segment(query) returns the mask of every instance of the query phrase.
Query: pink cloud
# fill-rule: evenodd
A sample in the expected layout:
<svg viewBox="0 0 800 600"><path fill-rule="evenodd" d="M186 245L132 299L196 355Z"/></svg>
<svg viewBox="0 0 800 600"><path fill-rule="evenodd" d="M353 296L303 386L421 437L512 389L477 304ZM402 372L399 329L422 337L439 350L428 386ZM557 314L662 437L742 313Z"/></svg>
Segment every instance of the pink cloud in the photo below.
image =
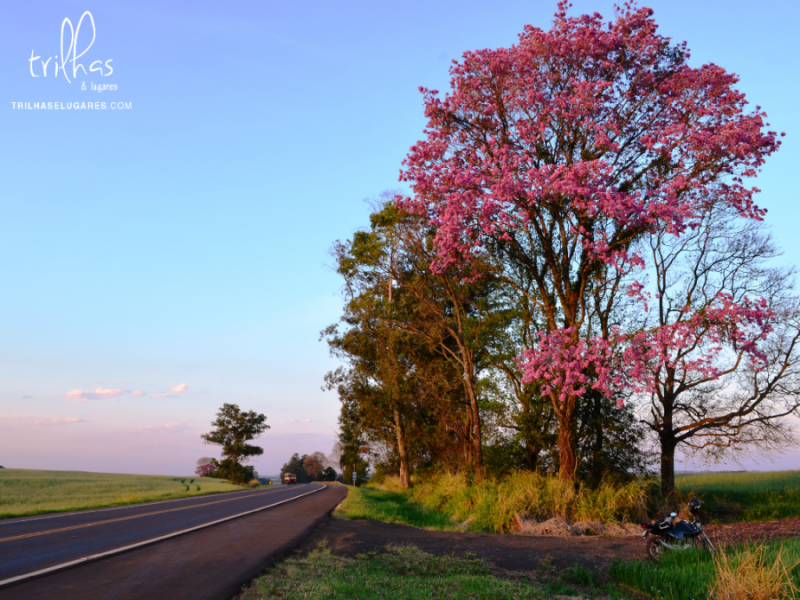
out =
<svg viewBox="0 0 800 600"><path fill-rule="evenodd" d="M140 390L136 390L131 393L131 396L137 397L144 396L145 394L145 392Z"/></svg>
<svg viewBox="0 0 800 600"><path fill-rule="evenodd" d="M66 393L66 397L79 400L83 402L87 402L91 400L97 400L108 399L124 395L126 392L120 389L104 389L99 387L93 392L86 391L79 389L75 389Z"/></svg>
<svg viewBox="0 0 800 600"><path fill-rule="evenodd" d="M185 383L182 383L175 386L170 389L171 392L180 393L184 392L187 388L189 386Z"/></svg>

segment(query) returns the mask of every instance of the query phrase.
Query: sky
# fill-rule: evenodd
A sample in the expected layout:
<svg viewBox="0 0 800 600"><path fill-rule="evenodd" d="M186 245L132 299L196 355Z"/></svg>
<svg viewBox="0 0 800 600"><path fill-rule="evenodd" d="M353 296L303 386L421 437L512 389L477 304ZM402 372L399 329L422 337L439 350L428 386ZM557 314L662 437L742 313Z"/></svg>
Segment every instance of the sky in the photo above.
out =
<svg viewBox="0 0 800 600"><path fill-rule="evenodd" d="M336 367L318 333L338 318L343 300L328 249L368 223L368 199L401 186L397 181L402 159L425 125L419 86L447 91L449 63L469 50L510 46L526 24L550 28L555 1L499 2L278 2L30 1L6 4L0 24L0 134L3 140L0 216L0 466L179 475L191 473L198 457L219 455L199 439L225 401L266 414L271 428L258 442L266 452L253 463L260 473L276 473L293 453L329 452L335 439L339 406L335 393L322 391L324 373ZM688 40L694 66L712 62L740 75L739 89L768 112L773 129L787 132L782 149L768 161L758 181L760 204L789 265L800 258L799 210L793 177L800 162L800 117L795 105L798 89L797 2L651 1L660 31L678 41ZM61 50L61 26L67 17L77 34L78 62L88 71L74 76L69 62L55 77L56 55L64 56L74 36L67 25ZM779 458L713 468L787 469L800 465L800 451L791 448ZM105 108L75 110L19 108L18 103L105 103ZM571 12L613 15L612 2L576 0Z"/></svg>

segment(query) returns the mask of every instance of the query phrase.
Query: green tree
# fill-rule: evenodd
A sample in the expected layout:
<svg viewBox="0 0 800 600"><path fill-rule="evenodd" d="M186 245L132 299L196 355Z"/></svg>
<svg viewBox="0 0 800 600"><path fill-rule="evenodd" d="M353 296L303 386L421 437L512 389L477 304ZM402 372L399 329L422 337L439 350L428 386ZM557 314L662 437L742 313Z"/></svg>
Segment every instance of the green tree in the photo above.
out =
<svg viewBox="0 0 800 600"><path fill-rule="evenodd" d="M249 470L241 464L248 461L252 457L263 454L263 448L248 443L270 428L266 423L267 417L254 411L243 412L236 404L226 404L217 412L217 417L212 423L213 429L209 432L201 435L204 443L222 445L222 460L217 462L217 476L227 479L235 484L245 484L248 480L248 474L252 478L252 466Z"/></svg>
<svg viewBox="0 0 800 600"><path fill-rule="evenodd" d="M297 483L309 483L312 479L311 477L306 471L304 467L304 463L307 457L304 453L301 457L298 453L294 453L287 463L284 464L281 469L280 476L281 481L284 481L284 476L288 473L295 474Z"/></svg>

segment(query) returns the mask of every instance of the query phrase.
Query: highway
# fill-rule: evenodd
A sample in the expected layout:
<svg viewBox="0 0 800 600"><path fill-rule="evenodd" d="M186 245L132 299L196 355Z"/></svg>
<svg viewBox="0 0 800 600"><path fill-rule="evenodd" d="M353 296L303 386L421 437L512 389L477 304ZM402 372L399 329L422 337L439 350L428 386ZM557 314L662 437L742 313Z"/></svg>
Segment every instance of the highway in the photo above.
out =
<svg viewBox="0 0 800 600"><path fill-rule="evenodd" d="M277 487L127 506L0 521L0 598L108 599L119 598L203 598L221 600L233 597L242 585L301 541L314 524L347 495L343 487L309 484Z"/></svg>

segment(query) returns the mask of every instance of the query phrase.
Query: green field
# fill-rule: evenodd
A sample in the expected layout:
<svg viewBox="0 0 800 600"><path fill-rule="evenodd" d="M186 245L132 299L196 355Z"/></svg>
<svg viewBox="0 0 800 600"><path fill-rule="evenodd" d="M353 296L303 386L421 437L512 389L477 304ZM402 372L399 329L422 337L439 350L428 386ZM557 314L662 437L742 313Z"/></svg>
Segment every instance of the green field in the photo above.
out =
<svg viewBox="0 0 800 600"><path fill-rule="evenodd" d="M796 517L800 516L800 471L777 471L773 472L735 472L681 475L676 478L676 486L685 497L696 495L702 498L708 510L719 515L732 515L744 521L760 521Z"/></svg>
<svg viewBox="0 0 800 600"><path fill-rule="evenodd" d="M0 469L0 517L8 517L136 503L239 490L244 489L218 479L191 477L175 477L97 473L74 471L56 471L9 469Z"/></svg>

